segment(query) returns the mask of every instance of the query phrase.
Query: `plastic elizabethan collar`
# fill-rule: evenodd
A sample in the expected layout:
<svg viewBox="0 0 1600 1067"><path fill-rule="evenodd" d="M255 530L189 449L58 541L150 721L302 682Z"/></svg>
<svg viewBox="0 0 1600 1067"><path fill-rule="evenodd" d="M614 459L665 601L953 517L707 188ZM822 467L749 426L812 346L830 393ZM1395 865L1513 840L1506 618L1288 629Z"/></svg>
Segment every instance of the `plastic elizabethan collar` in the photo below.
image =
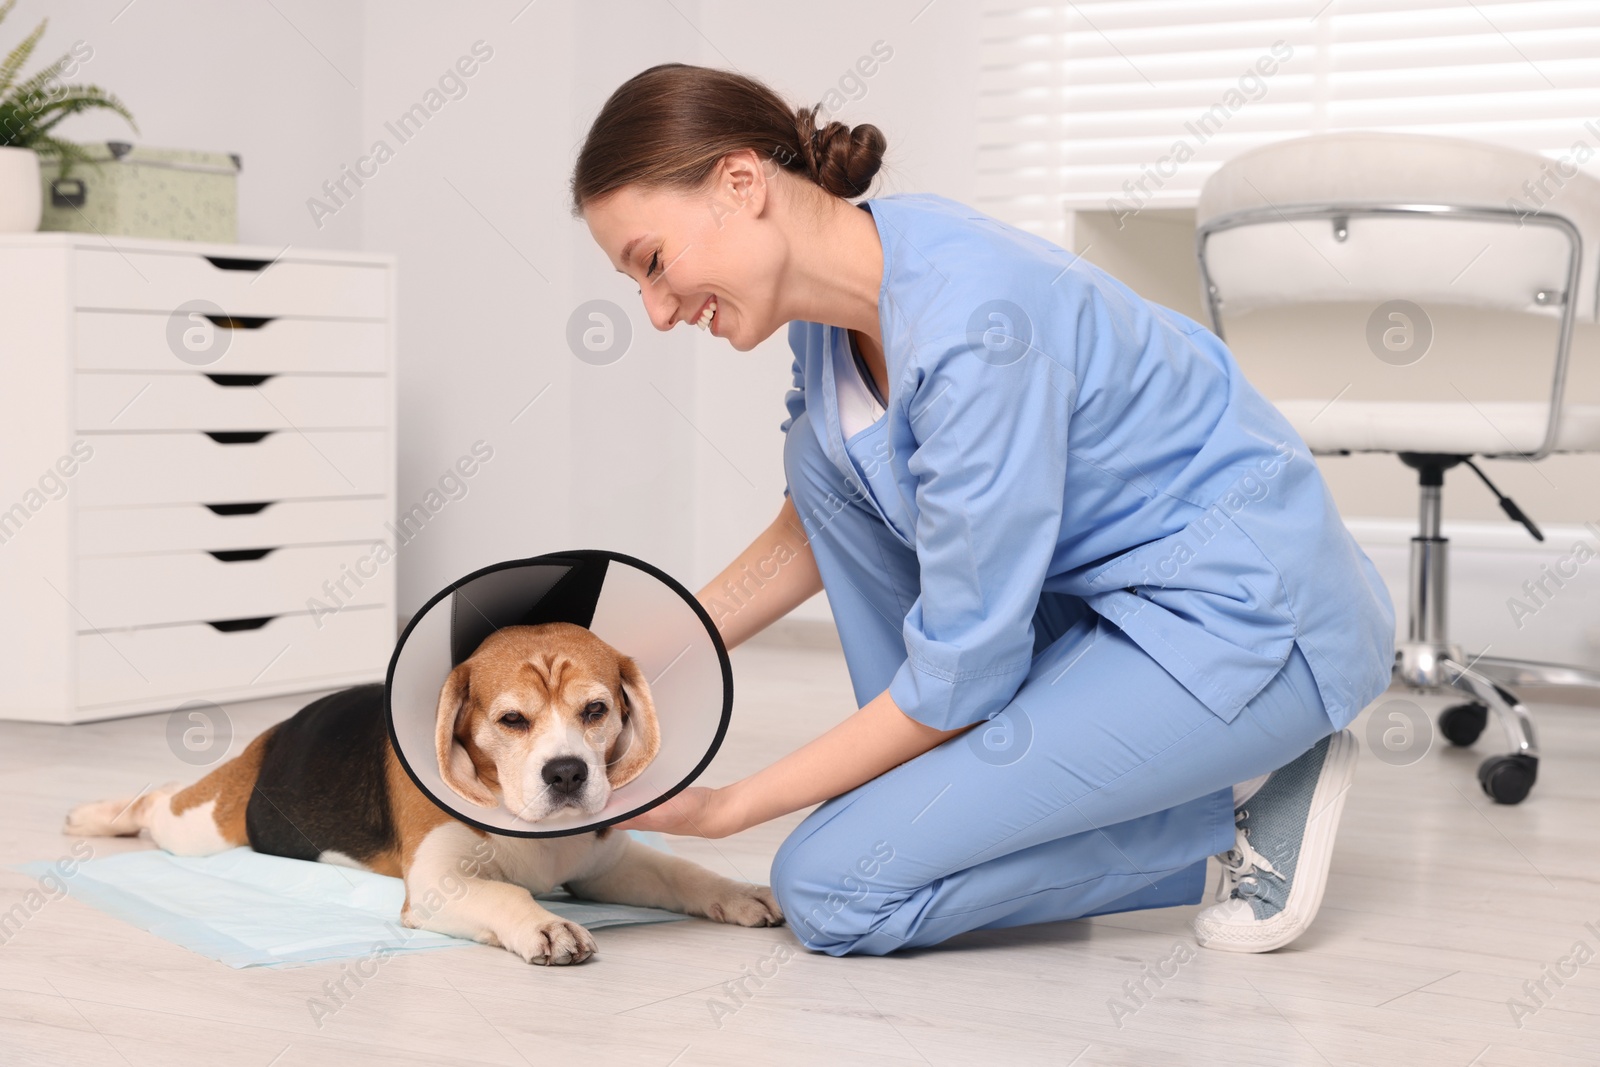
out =
<svg viewBox="0 0 1600 1067"><path fill-rule="evenodd" d="M492 833L522 837L553 837L592 831L652 808L688 786L709 764L724 738L732 708L732 673L727 651L713 622L693 593L662 571L636 558L605 550L576 550L495 564L461 578L429 600L406 627L391 658L384 692L390 735L400 761L418 787L438 805L465 822ZM444 783L438 768L435 728L440 691L453 668L468 657L489 634L505 626L564 621L582 625L618 651L635 659L650 688L660 728L660 753L638 776L613 791L604 809L590 816L575 811L535 822L523 821L504 807L477 807Z"/></svg>

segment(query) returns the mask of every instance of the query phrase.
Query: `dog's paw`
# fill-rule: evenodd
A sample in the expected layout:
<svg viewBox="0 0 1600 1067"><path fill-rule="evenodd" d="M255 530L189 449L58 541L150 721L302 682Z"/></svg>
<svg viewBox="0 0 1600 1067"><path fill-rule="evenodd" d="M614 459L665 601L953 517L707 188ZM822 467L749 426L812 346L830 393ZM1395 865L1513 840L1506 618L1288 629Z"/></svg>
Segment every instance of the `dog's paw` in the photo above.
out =
<svg viewBox="0 0 1600 1067"><path fill-rule="evenodd" d="M706 906L706 917L714 921L750 927L781 925L784 920L781 909L768 886L737 882L731 882Z"/></svg>
<svg viewBox="0 0 1600 1067"><path fill-rule="evenodd" d="M566 965L584 962L597 952L597 945L590 933L581 925L559 918L553 917L547 921L530 923L510 932L501 938L505 948L531 964L552 965Z"/></svg>

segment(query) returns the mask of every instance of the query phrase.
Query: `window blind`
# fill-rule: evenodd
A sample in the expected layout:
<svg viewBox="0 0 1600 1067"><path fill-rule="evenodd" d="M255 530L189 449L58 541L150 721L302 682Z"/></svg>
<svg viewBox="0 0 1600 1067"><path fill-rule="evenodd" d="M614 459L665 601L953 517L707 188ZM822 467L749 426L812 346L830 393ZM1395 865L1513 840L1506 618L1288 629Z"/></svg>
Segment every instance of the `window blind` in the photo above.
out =
<svg viewBox="0 0 1600 1067"><path fill-rule="evenodd" d="M976 207L1063 244L1067 211L1192 205L1205 178L1231 155L1259 144L1314 132L1369 129L1445 134L1511 145L1600 173L1600 0L1516 0L1498 3L1455 0L1082 0L1048 3L988 0L981 19Z"/></svg>

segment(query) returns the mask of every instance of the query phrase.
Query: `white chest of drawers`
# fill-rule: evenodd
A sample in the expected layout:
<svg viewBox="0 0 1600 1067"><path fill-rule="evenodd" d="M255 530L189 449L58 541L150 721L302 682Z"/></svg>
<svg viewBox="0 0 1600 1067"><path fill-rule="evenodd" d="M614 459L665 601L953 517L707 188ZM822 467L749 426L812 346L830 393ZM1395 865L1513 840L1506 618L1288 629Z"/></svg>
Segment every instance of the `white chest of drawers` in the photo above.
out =
<svg viewBox="0 0 1600 1067"><path fill-rule="evenodd" d="M0 718L72 723L170 709L194 700L223 702L381 680L395 639L393 538L386 528L394 513L394 257L58 233L0 235Z"/></svg>

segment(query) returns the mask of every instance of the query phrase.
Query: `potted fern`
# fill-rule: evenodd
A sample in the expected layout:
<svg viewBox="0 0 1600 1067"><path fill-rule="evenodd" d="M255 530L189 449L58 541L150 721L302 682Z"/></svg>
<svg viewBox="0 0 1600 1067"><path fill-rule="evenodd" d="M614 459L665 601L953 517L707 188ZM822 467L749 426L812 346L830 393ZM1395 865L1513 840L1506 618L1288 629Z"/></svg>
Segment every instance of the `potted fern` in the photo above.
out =
<svg viewBox="0 0 1600 1067"><path fill-rule="evenodd" d="M31 55L49 22L47 18L0 62L0 232L30 232L38 228L42 211L40 157L58 161L63 178L74 165L89 158L80 146L53 134L55 127L68 116L93 109L108 109L122 116L138 131L131 114L116 97L95 86L61 84L60 74L72 68L74 56L71 52L28 78L18 81L18 74ZM0 23L14 6L16 0L0 1Z"/></svg>

